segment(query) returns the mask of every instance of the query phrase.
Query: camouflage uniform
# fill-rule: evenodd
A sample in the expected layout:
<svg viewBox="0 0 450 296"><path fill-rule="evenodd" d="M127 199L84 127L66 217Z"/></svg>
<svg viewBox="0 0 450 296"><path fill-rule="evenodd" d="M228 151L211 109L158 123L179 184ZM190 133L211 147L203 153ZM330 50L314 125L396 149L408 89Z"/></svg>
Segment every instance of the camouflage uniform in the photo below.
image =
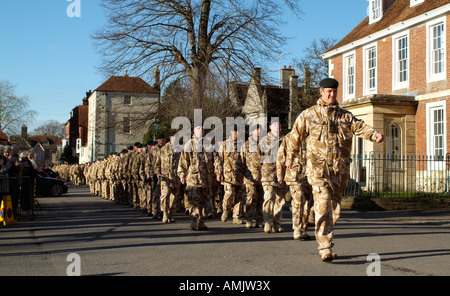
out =
<svg viewBox="0 0 450 296"><path fill-rule="evenodd" d="M309 235L306 233L309 215L312 204L312 189L308 182L305 174L306 156L301 145L299 153L295 157L291 168L286 168L285 164L286 160L286 147L290 137L290 133L285 136L278 152L277 165L277 174L278 180L283 180L290 188L291 197L292 219L294 234L294 239L309 239Z"/></svg>
<svg viewBox="0 0 450 296"><path fill-rule="evenodd" d="M181 152L175 152L172 143L168 143L163 147L161 149L161 154L156 154L155 165L155 170L159 177L161 185L161 195L160 200L161 210L163 213L163 223L174 222L174 216L176 208L176 203L180 188L180 182L177 173L178 165Z"/></svg>
<svg viewBox="0 0 450 296"><path fill-rule="evenodd" d="M339 219L342 193L346 186L349 179L349 165L351 161L350 154L353 135L375 142L377 133L373 128L357 118L347 110L340 108L337 102L332 105L328 105L320 98L316 105L302 112L295 121L291 134L286 155L287 162L292 162L298 153L303 140L307 141L307 156L306 175L313 189L315 216L315 232L319 250L330 249L334 244L333 240L334 230L333 224Z"/></svg>
<svg viewBox="0 0 450 296"><path fill-rule="evenodd" d="M256 215L256 222L258 226L263 220L262 209L262 205L264 193L261 182L261 166L260 153L258 149L258 143L251 135L248 140L241 148L241 158L243 167L245 191L246 195L246 214L247 222L246 226L249 228L255 215Z"/></svg>
<svg viewBox="0 0 450 296"><path fill-rule="evenodd" d="M276 163L279 147L284 137L276 137L270 131L266 136L262 138L259 144L259 148L261 157L261 181L264 191L263 214L265 224L264 231L268 233L272 232L271 227L272 225L275 232L279 232L283 231L280 225L282 213L282 209L285 202L285 197L287 189L285 184L280 184L278 181L276 171Z"/></svg>
<svg viewBox="0 0 450 296"><path fill-rule="evenodd" d="M161 187L161 183L159 179L157 177L157 171L155 166L156 160L156 159L160 158L161 150L162 146L158 145L157 144L150 150L152 161L153 159L151 172L152 182L152 192L151 196L152 202L152 211L153 215L155 218L159 216L161 208L160 207Z"/></svg>
<svg viewBox="0 0 450 296"><path fill-rule="evenodd" d="M238 219L242 212L243 190L242 182L243 176L241 161L238 148L239 150L241 146L235 139L234 141L231 137L221 145L218 152L218 156L219 164L216 168L216 175L221 175L222 179L221 182L224 186L223 208L222 221L226 223L229 214L233 207L233 223L239 224L243 223Z"/></svg>
<svg viewBox="0 0 450 296"><path fill-rule="evenodd" d="M194 136L188 143L186 143L180 157L177 173L180 179L186 181L186 192L189 200L190 214L192 220L190 228L194 230L204 230L208 228L204 224L206 217L205 213L208 190L208 176L209 166L213 165L212 152L206 152L202 144L203 138L198 138Z"/></svg>

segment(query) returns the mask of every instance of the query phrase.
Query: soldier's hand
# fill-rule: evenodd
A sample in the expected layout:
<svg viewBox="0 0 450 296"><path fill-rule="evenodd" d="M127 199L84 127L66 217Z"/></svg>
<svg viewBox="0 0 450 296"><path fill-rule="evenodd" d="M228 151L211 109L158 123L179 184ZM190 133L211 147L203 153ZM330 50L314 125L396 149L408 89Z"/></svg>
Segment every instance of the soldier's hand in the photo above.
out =
<svg viewBox="0 0 450 296"><path fill-rule="evenodd" d="M287 169L288 167L289 169L292 168L292 162L290 161L286 161L285 165Z"/></svg>
<svg viewBox="0 0 450 296"><path fill-rule="evenodd" d="M253 178L255 181L259 181L259 177L257 176L253 176Z"/></svg>
<svg viewBox="0 0 450 296"><path fill-rule="evenodd" d="M217 175L216 178L217 182L221 182L221 175Z"/></svg>
<svg viewBox="0 0 450 296"><path fill-rule="evenodd" d="M279 184L282 184L283 182L283 178L279 178L278 180Z"/></svg>
<svg viewBox="0 0 450 296"><path fill-rule="evenodd" d="M186 180L185 178L181 178L180 180L181 184L185 184Z"/></svg>
<svg viewBox="0 0 450 296"><path fill-rule="evenodd" d="M379 143L383 142L384 140L384 135L380 133L377 133L376 136L376 142Z"/></svg>

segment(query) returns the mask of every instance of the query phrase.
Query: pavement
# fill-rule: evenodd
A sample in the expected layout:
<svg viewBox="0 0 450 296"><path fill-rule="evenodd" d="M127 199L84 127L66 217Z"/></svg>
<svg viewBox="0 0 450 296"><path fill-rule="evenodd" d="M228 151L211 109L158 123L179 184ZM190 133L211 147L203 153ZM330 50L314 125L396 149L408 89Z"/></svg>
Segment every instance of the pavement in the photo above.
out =
<svg viewBox="0 0 450 296"><path fill-rule="evenodd" d="M340 219L335 227L335 246L333 250L339 257L331 263L322 263L319 258L313 228L309 232L313 240L301 241L292 239L291 213L284 210L282 225L285 232L266 234L259 228L246 229L245 224L239 225L221 222L219 218L207 220L208 231L193 231L188 229L190 219L183 213L177 213L175 223L165 224L146 215L139 210L120 205L91 194L87 187L70 185L68 193L58 198L46 197L38 198L41 209L36 211L34 217L20 217L17 224L0 227L0 276L63 276L67 275L140 276L242 276L246 277L299 276L364 276L368 275L397 276L450 275L450 210L404 211L365 211L343 210Z"/></svg>

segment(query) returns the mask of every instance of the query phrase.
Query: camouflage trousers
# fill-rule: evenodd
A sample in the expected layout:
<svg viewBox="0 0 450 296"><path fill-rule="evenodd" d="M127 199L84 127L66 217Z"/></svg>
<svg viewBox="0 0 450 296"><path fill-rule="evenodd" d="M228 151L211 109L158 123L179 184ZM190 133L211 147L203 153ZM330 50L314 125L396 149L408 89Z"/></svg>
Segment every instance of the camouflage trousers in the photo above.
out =
<svg viewBox="0 0 450 296"><path fill-rule="evenodd" d="M161 209L160 206L161 188L161 184L159 180L156 184L152 184L151 197L151 209L153 216L155 216L159 214Z"/></svg>
<svg viewBox="0 0 450 296"><path fill-rule="evenodd" d="M256 184L252 183L245 183L246 199L246 203L245 201L246 209L246 215L247 221L252 221L255 217L257 221L262 222L263 220L262 208L261 205L264 198L264 191L262 185L259 183Z"/></svg>
<svg viewBox="0 0 450 296"><path fill-rule="evenodd" d="M179 185L174 182L168 182L164 180L161 180L161 190L160 203L161 211L163 212L167 212L170 218L174 215L176 208L177 204L177 200L179 189Z"/></svg>
<svg viewBox="0 0 450 296"><path fill-rule="evenodd" d="M281 221L282 212L282 208L285 203L286 186L282 185L278 186L267 185L263 185L264 195L264 200L262 208L263 215L264 221L279 225Z"/></svg>
<svg viewBox="0 0 450 296"><path fill-rule="evenodd" d="M315 227L315 233L316 239L319 245L318 250L330 248L334 245L334 225L340 216L340 212L342 196L343 189L339 188L336 190L332 190L332 188L325 186L312 186L314 201Z"/></svg>
<svg viewBox="0 0 450 296"><path fill-rule="evenodd" d="M191 219L195 222L204 222L206 219L206 205L208 190L207 188L198 187L194 187L186 186L186 192L188 199L189 206Z"/></svg>
<svg viewBox="0 0 450 296"><path fill-rule="evenodd" d="M244 187L241 185L234 185L226 183L225 185L224 183L224 187L223 206L222 204L223 211L225 211L230 212L232 208L233 210L233 219L238 219L242 212L244 192Z"/></svg>
<svg viewBox="0 0 450 296"><path fill-rule="evenodd" d="M312 193L312 189L310 185L306 182L299 183L290 184L290 190L292 198L291 202L292 210L292 218L293 230L298 230L302 232L306 232L308 224L308 220L311 207L313 203Z"/></svg>

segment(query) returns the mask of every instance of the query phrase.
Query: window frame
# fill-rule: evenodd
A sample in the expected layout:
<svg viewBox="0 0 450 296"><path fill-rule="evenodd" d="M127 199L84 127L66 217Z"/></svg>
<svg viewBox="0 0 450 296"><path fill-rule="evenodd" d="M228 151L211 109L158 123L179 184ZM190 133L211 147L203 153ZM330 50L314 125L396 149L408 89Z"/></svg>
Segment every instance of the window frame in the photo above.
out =
<svg viewBox="0 0 450 296"><path fill-rule="evenodd" d="M446 17L440 17L426 24L426 61L427 83L439 81L447 79L447 50L446 41L447 43L446 36ZM443 54L442 52L443 58L442 56L443 71L440 73L434 73L434 69L433 56L432 51L433 53L433 28L439 25L443 25L442 38L441 44L443 44L442 48Z"/></svg>
<svg viewBox="0 0 450 296"><path fill-rule="evenodd" d="M379 21L383 16L383 1L381 0L369 0L369 12L368 10L369 18L369 25ZM377 4L379 6L375 8L374 7L375 5L373 4Z"/></svg>
<svg viewBox="0 0 450 296"><path fill-rule="evenodd" d="M447 133L446 110L446 100L441 101L426 103L426 137L427 151L427 155L434 157L435 155L436 148L434 144L435 137L434 128L434 123L435 125L433 113L436 110L442 110L443 114L442 126L443 148L439 148L443 150L443 157L445 158L446 153L447 149L446 137Z"/></svg>
<svg viewBox="0 0 450 296"><path fill-rule="evenodd" d="M392 74L393 84L392 86L393 90L403 89L405 88L409 88L410 76L410 38L409 29L408 31L397 34L393 36L392 41L393 42L392 47L392 60L393 58L392 66L393 66L392 70ZM407 38L407 42L406 55L407 57L406 64L407 77L405 81L400 81L400 71L399 62L400 64L399 55L399 40L404 39L402 38Z"/></svg>
<svg viewBox="0 0 450 296"><path fill-rule="evenodd" d="M348 53L343 56L343 80L344 84L343 89L343 101L355 98L356 88L356 56L355 51L353 51ZM349 68L349 58L353 58L353 93L349 93L349 88L350 86L348 78L349 78L348 72Z"/></svg>
<svg viewBox="0 0 450 296"><path fill-rule="evenodd" d="M363 68L364 72L363 79L363 95L377 94L378 78L378 48L377 43L373 43L373 44L368 45L363 48L363 55L364 63ZM375 52L375 72L374 76L375 82L375 86L371 88L370 85L370 81L371 77L369 77L369 51L373 50L374 48Z"/></svg>

